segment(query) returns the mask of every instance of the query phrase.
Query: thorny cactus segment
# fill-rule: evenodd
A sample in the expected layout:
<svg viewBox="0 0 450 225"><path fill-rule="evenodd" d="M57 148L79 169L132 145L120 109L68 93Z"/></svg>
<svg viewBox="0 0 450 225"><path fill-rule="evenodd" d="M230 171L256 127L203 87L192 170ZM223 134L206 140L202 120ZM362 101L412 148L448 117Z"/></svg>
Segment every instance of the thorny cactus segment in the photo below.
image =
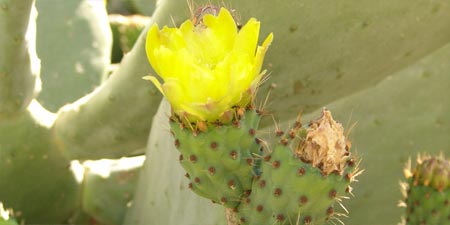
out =
<svg viewBox="0 0 450 225"><path fill-rule="evenodd" d="M412 170L410 163L404 171L407 182L402 184L402 190L405 200L399 205L406 207L406 218L404 218L403 224L414 225L450 225L450 161L445 159L443 155L439 156L419 156L417 160L417 166Z"/></svg>
<svg viewBox="0 0 450 225"><path fill-rule="evenodd" d="M344 130L341 124L336 122L332 117L330 111L324 110L322 117L314 121L312 121L307 129L307 134L305 139L299 147L297 148L296 153L299 158L306 162L310 162L313 167L318 167L327 175L337 170L341 175L349 157L348 147L350 142L347 142L344 134Z"/></svg>
<svg viewBox="0 0 450 225"><path fill-rule="evenodd" d="M271 153L263 157L264 161L261 166L261 175L254 180L251 195L244 199L238 210L238 219L242 225L273 224L310 224L319 225L328 223L333 224L340 222L339 216L344 215L348 213L342 204L342 200L349 197L352 189L350 185L361 172L358 168L348 149L350 145L346 143L341 124L333 120L329 111L324 110L322 117L310 123L309 127L303 128L299 120L284 136L282 131L276 131L279 141Z"/></svg>
<svg viewBox="0 0 450 225"><path fill-rule="evenodd" d="M149 61L156 72L163 80L162 85L156 77L152 76L144 77L152 82L161 91L171 104L173 112L186 122L210 121L210 122L218 120L230 122L228 115L233 113L232 108L237 106L245 108L253 99L257 88L264 73L261 73L261 68L265 54L273 38L272 33L267 37L261 46L258 46L260 23L256 19L252 18L238 31L236 23L228 9L221 8L217 16L210 14L202 15L202 22L196 25L190 20L185 21L179 28L171 28L165 27L160 30L157 25L152 26L147 34L146 49Z"/></svg>
<svg viewBox="0 0 450 225"><path fill-rule="evenodd" d="M414 170L406 169L405 174L407 177L412 179L412 184L415 186L419 185L432 187L441 192L445 189L450 188L450 161L446 160L443 156L435 157L426 156L424 157L418 157L417 164Z"/></svg>
<svg viewBox="0 0 450 225"><path fill-rule="evenodd" d="M170 124L175 138L175 145L181 154L179 159L181 164L187 173L186 176L190 181L189 188L199 195L230 208L236 207L245 193L250 191L254 173L253 171L256 161L253 155L260 154L260 147L255 138L255 132L260 120L260 116L253 110L248 110L232 125L223 125L225 126L211 125L207 130L196 134L182 124L172 120Z"/></svg>

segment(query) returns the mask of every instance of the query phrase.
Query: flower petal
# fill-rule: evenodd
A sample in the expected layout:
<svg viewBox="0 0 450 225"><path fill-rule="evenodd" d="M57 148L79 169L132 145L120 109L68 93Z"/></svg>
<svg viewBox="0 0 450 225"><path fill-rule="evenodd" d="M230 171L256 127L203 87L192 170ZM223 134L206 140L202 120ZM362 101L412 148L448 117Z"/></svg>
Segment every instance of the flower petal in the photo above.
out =
<svg viewBox="0 0 450 225"><path fill-rule="evenodd" d="M146 51L148 59L155 72L159 74L159 69L157 57L155 56L154 51L157 48L161 45L161 41L159 35L159 28L157 24L154 24L149 30L147 34L146 43Z"/></svg>
<svg viewBox="0 0 450 225"><path fill-rule="evenodd" d="M165 95L163 89L162 89L160 81L155 77L153 76L144 76L143 78L144 80L148 80L151 81L162 94Z"/></svg>
<svg viewBox="0 0 450 225"><path fill-rule="evenodd" d="M241 29L239 32L238 37L237 37L234 49L241 51L249 55L250 56L254 56L256 50L258 39L260 27L260 23L255 19L251 18Z"/></svg>
<svg viewBox="0 0 450 225"><path fill-rule="evenodd" d="M272 42L273 38L273 33L270 33L266 38L262 46L258 46L257 51L256 49L255 63L254 63L255 65L253 73L260 73L263 62L265 55L265 54L268 49L268 48Z"/></svg>
<svg viewBox="0 0 450 225"><path fill-rule="evenodd" d="M224 8L221 8L217 17L210 14L204 16L203 21L206 26L211 29L212 32L215 39L219 41L219 45L223 46L223 48L227 50L231 49L233 45L236 38L237 33L237 29L236 22L230 12Z"/></svg>

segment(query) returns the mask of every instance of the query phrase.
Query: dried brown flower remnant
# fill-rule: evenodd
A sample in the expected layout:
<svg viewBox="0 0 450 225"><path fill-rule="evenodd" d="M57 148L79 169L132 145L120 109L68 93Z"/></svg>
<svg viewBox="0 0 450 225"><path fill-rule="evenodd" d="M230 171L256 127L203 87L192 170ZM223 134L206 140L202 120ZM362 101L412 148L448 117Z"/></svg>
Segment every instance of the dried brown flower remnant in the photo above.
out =
<svg viewBox="0 0 450 225"><path fill-rule="evenodd" d="M325 176L336 171L342 174L348 158L348 150L346 150L346 139L344 134L344 130L341 124L337 122L333 119L330 111L323 109L321 117L311 123L307 129L306 139L300 143L296 151L297 156L304 161L312 164L312 166L320 168Z"/></svg>

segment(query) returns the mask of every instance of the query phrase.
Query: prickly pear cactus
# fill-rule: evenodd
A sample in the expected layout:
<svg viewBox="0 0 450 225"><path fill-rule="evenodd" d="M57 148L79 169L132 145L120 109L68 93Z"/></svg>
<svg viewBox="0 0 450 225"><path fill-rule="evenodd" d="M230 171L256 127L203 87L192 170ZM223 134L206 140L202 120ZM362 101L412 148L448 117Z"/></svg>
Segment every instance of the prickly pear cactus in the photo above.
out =
<svg viewBox="0 0 450 225"><path fill-rule="evenodd" d="M254 174L253 168L256 160L253 155L260 154L260 147L258 140L255 136L260 119L260 115L253 110L249 110L234 121L235 124L227 126L222 125L218 126L213 125L207 128L208 132L201 132L197 134L188 128L182 126L176 121L171 122L171 127L174 134L176 147L180 150L180 162L187 172L186 176L191 180L189 186L194 192L215 202L223 204L228 207L233 208L239 204L242 196L251 190L251 185Z"/></svg>
<svg viewBox="0 0 450 225"><path fill-rule="evenodd" d="M415 168L411 169L411 165L406 168L404 172L407 179L407 183L402 183L402 191L405 198L401 205L406 207L406 215L403 224L412 225L446 225L450 224L450 161L444 158L441 154L440 156L419 156Z"/></svg>
<svg viewBox="0 0 450 225"><path fill-rule="evenodd" d="M162 85L156 77L144 77L153 82L169 101L172 107L171 126L175 139L175 144L181 152L180 161L187 172L186 176L191 180L189 187L198 194L230 208L235 208L240 204L242 196L249 192L254 174L253 167L257 164L254 158L260 151L259 141L255 137L261 117L255 109L253 100L259 83L264 72L260 72L264 56L273 36L269 35L261 46L257 46L260 24L256 19L252 18L239 31L237 22L229 10L208 5L203 8L190 20L185 21L179 28L164 27L161 31L155 24L148 32L146 49L150 63L164 81Z"/></svg>
<svg viewBox="0 0 450 225"><path fill-rule="evenodd" d="M307 128L302 127L301 122L297 121L294 126L287 132L277 131L277 143L271 153L264 156L260 174L254 181L251 194L244 199L238 210L238 216L240 224L322 224L333 221L341 221L338 217L348 213L341 202L344 198L348 198L351 193L350 183L354 181L359 172L354 160L349 151L349 143L344 136L342 125L333 120L329 111L323 111L321 118L311 122Z"/></svg>
<svg viewBox="0 0 450 225"><path fill-rule="evenodd" d="M84 212L83 204L100 202L97 198L90 202L84 202L81 198L100 185L92 183L82 188L84 175L78 176L72 165L76 159L116 158L138 153L145 145L151 118L146 117L149 111L156 110L156 106L151 103L153 87L143 86L143 90L137 91L142 75L149 73L150 68L145 64L137 66L139 51L130 52L128 58L129 69L122 69L126 75L108 79L108 84L119 82L122 90L127 89L122 81L112 81L118 79L134 80L129 78L135 76L136 84L128 83L134 91L115 92L119 89L102 87L107 92L97 90L88 97L83 98L79 103L69 106L55 114L46 110L36 99L41 88L39 76L40 63L38 55L44 55L46 69L42 71L43 82L49 84L54 74L58 73L58 79L65 80L50 88L44 84L43 87L52 93L49 98L44 98L48 108L57 107L62 104L67 104L67 96L73 99L79 98L82 94L73 85L82 83L82 92L94 89L92 80L73 76L81 73L98 81L109 63L110 47L107 40L111 40L103 1L68 1L56 6L44 1L39 1L39 8L35 9L35 1L0 0L0 50L0 126L0 200L6 207L15 209L15 219L20 223L37 224L86 223L93 218ZM125 114L139 121L144 131L140 134L132 119L117 123L117 114L109 123L106 115L93 124L94 115L100 116L100 111L110 114L119 110L103 110L117 104L121 109L131 93L150 99L145 100L147 109L132 112L128 110ZM123 143L128 142L116 134L118 123L133 131L130 148L113 144L120 149L131 153L111 155L113 149L104 145L113 142ZM117 214L123 216L127 201L113 201L114 197L108 197L111 203L107 212L118 209L122 212ZM63 24L64 29L50 38L45 36L44 28L52 27L52 22ZM74 147L90 155L101 146L106 147L95 157L71 157ZM83 46L83 41L79 40L73 45L69 44L69 39L80 33L85 37L96 37L94 41L86 41L88 46ZM80 116L90 120L88 127L79 133L74 128L67 125L82 125ZM89 147L79 141L82 136L94 138L96 147ZM42 41L37 55L35 49L37 36L53 43L45 47ZM50 19L43 16L36 26L37 14L46 15L47 9L58 15ZM78 122L69 122L67 117L62 115L71 112L76 112L70 116ZM121 192L121 185L109 190L110 193ZM103 100L97 101L92 99L104 92ZM118 216L112 219L117 225L122 219ZM95 113L89 113L88 101L94 109ZM135 115L139 111L145 116L138 119ZM66 127L71 133L56 131ZM98 138L102 136L109 140L102 143ZM88 130L97 134L84 136ZM156 96L154 103L159 104L160 96ZM91 130L93 125L104 132ZM61 50L65 53L44 54ZM94 12L92 4L96 5L95 15L88 15ZM88 214L101 213L92 209ZM60 43L63 47L54 50ZM36 36L36 30L42 32ZM70 139L74 144L67 144ZM106 21L106 25L98 24ZM57 12L51 11L58 7ZM62 116L66 122L61 122Z"/></svg>
<svg viewBox="0 0 450 225"><path fill-rule="evenodd" d="M260 86L258 99L264 101L267 91L272 90L266 110L275 113L282 123L293 121L298 111L303 110L306 121L317 116L324 105L341 121L358 122L352 133L353 147L365 157L360 166L367 170L355 186L355 198L346 204L350 217L342 219L347 224L395 224L403 212L395 206L401 194L396 191L402 165L412 155L425 150L435 153L449 149L449 121L450 45L450 5L440 1L419 0L375 1L341 0L330 2L310 0L273 2L268 0L255 0L241 1L232 0L224 3L236 10L242 22L253 16L262 22L261 37L273 31L276 39L267 55L264 66L271 74L271 80ZM156 88L141 81L142 76L155 73L148 64L145 54L145 34L138 37L136 44L124 58L113 74L100 85L99 78L108 65L109 48L107 42L94 42L83 38L92 35L101 39L108 38L109 29L98 28L95 23L107 20L89 6L92 2L103 6L104 1L71 1L65 11L45 12L47 7L38 8L41 21L48 21L47 32L40 32L48 45L38 45L38 54L33 54L36 41L35 23L36 19L31 1L0 0L0 140L0 200L8 207L17 208L26 223L55 224L71 222L74 214L84 215L80 198L85 192L71 171L71 160L115 158L143 153L153 115L161 98ZM223 210L190 191L183 170L177 161L176 153L168 123L158 122L152 132L153 141L149 146L145 174L131 208L114 206L109 209L128 210L130 224L224 224ZM186 0L160 0L150 23L179 26L191 14ZM57 68L58 79L50 85L55 74L41 71L46 97L40 96L39 61L38 56L49 59ZM261 120L259 136L263 136L274 130L272 120L267 116ZM53 20L68 30L50 36ZM95 91L71 104L67 104L96 87ZM195 2L196 6L217 1L200 0ZM86 204L97 207L100 198ZM56 46L62 46L64 53L53 51ZM91 70L86 66L92 63L96 69ZM41 105L53 111L58 114L49 113ZM114 189L111 196L121 192ZM87 224L88 214L85 221L75 223ZM90 210L90 215L101 210Z"/></svg>
<svg viewBox="0 0 450 225"><path fill-rule="evenodd" d="M268 110L274 111L283 124L293 120L299 110L303 110L306 121L316 117L324 105L348 128L357 123L351 133L354 149L365 158L360 165L367 170L353 186L356 197L345 205L350 212L349 218L341 218L347 224L396 224L402 212L396 206L400 194L396 192L401 173L388 171L401 171L402 166L409 156L424 149L448 149L448 96L441 93L448 93L448 66L450 32L444 28L450 25L448 5L437 2L421 1L413 5L406 1L382 1L382 2L338 1L332 5L315 1L296 2L288 1L275 5L270 1L230 1L231 6L236 9L242 20L253 16L262 20L262 34L274 31L276 38L265 60L271 75L270 81L260 87L260 99L264 101L266 90L275 86L269 99ZM159 24L181 24L190 14L185 1L162 1L153 15ZM266 117L261 123L262 135L272 132L272 120ZM377 210L368 210L363 206L372 203ZM418 113L425 108L432 113L425 115ZM190 205L201 202L192 196ZM423 35L437 29L435 36ZM138 221L139 215L131 213L135 217L133 221ZM145 214L147 224L153 222ZM143 202L138 197L135 202ZM197 1L200 6L205 2ZM155 128L155 133L162 131ZM153 150L162 154L166 152ZM298 19L292 20L293 15Z"/></svg>

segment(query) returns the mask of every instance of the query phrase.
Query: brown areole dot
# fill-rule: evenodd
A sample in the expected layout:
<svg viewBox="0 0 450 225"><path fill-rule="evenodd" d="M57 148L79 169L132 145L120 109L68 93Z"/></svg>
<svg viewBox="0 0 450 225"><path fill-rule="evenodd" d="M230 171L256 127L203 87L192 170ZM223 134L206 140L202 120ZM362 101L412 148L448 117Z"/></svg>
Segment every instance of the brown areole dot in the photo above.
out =
<svg viewBox="0 0 450 225"><path fill-rule="evenodd" d="M189 158L190 161L194 163L197 162L197 157L194 155L190 155Z"/></svg>
<svg viewBox="0 0 450 225"><path fill-rule="evenodd" d="M305 204L308 202L308 198L304 195L302 195L299 199L300 204L304 205Z"/></svg>
<svg viewBox="0 0 450 225"><path fill-rule="evenodd" d="M353 177L353 174L349 173L348 172L345 176L345 179L349 182L350 182L352 177Z"/></svg>
<svg viewBox="0 0 450 225"><path fill-rule="evenodd" d="M249 166L253 166L253 159L251 158L247 158L246 161Z"/></svg>
<svg viewBox="0 0 450 225"><path fill-rule="evenodd" d="M191 183L189 183L188 186L189 189L192 189L193 188L193 184Z"/></svg>
<svg viewBox="0 0 450 225"><path fill-rule="evenodd" d="M215 167L212 166L208 168L208 170L210 174L210 175L214 175L216 170Z"/></svg>
<svg viewBox="0 0 450 225"><path fill-rule="evenodd" d="M347 162L347 166L352 167L356 164L355 163L354 159L349 159Z"/></svg>
<svg viewBox="0 0 450 225"><path fill-rule="evenodd" d="M260 143L261 145L262 140L258 138L255 138L255 143L259 145Z"/></svg>
<svg viewBox="0 0 450 225"><path fill-rule="evenodd" d="M277 137L279 137L283 135L285 133L283 131L279 130L278 129L275 133Z"/></svg>
<svg viewBox="0 0 450 225"><path fill-rule="evenodd" d="M336 189L335 191L334 189L329 192L329 196L332 200L333 199L335 198L337 194Z"/></svg>
<svg viewBox="0 0 450 225"><path fill-rule="evenodd" d="M282 189L278 188L276 188L274 192L274 196L277 197L281 196L282 192Z"/></svg>
<svg viewBox="0 0 450 225"><path fill-rule="evenodd" d="M279 168L281 163L279 163L281 162L277 160L273 162L272 163L272 167L276 169L277 168Z"/></svg>
<svg viewBox="0 0 450 225"><path fill-rule="evenodd" d="M438 211L435 209L434 208L431 212L432 215L435 216L437 215Z"/></svg>
<svg viewBox="0 0 450 225"><path fill-rule="evenodd" d="M304 223L306 224L310 224L312 221L312 220L311 216L306 216L304 219Z"/></svg>
<svg viewBox="0 0 450 225"><path fill-rule="evenodd" d="M334 211L333 207L329 207L327 210L326 214L328 215L326 216L331 216L334 212Z"/></svg>
<svg viewBox="0 0 450 225"><path fill-rule="evenodd" d="M285 219L284 215L283 214L279 214L276 216L276 220L281 222L282 221L286 220Z"/></svg>
<svg viewBox="0 0 450 225"><path fill-rule="evenodd" d="M227 199L224 197L223 197L219 200L223 203L227 203Z"/></svg>
<svg viewBox="0 0 450 225"><path fill-rule="evenodd" d="M249 128L249 134L252 136L254 136L256 132L255 133L255 129L251 128L250 130Z"/></svg>
<svg viewBox="0 0 450 225"><path fill-rule="evenodd" d="M230 155L230 157L234 160L238 159L237 158L237 154L238 155L237 151L233 150L232 150L229 155Z"/></svg>
<svg viewBox="0 0 450 225"><path fill-rule="evenodd" d="M195 183L199 184L200 182L200 178L196 177L195 176L194 181Z"/></svg>
<svg viewBox="0 0 450 225"><path fill-rule="evenodd" d="M233 190L236 188L234 180L231 180L228 182L228 186Z"/></svg>
<svg viewBox="0 0 450 225"><path fill-rule="evenodd" d="M174 143L177 149L178 147L179 149L180 143L180 142L177 138L174 142Z"/></svg>
<svg viewBox="0 0 450 225"><path fill-rule="evenodd" d="M295 137L295 131L291 129L289 132L289 134L288 134L291 139L294 139Z"/></svg>
<svg viewBox="0 0 450 225"><path fill-rule="evenodd" d="M351 189L350 186L347 186L345 190L346 193L350 193Z"/></svg>
<svg viewBox="0 0 450 225"><path fill-rule="evenodd" d="M264 188L266 185L266 181L265 180L261 180L259 183L259 187L262 188Z"/></svg>
<svg viewBox="0 0 450 225"><path fill-rule="evenodd" d="M264 156L263 160L266 161L270 161L271 157L271 155L267 155L265 156Z"/></svg>
<svg viewBox="0 0 450 225"><path fill-rule="evenodd" d="M262 205L258 205L256 208L257 211L259 212L263 211L263 207L264 208Z"/></svg>
<svg viewBox="0 0 450 225"><path fill-rule="evenodd" d="M215 150L216 148L217 150L218 144L217 142L216 142L212 142L210 145L211 149Z"/></svg>
<svg viewBox="0 0 450 225"><path fill-rule="evenodd" d="M306 172L306 171L303 167L298 169L298 173L296 173L300 176L303 176Z"/></svg>
<svg viewBox="0 0 450 225"><path fill-rule="evenodd" d="M180 154L179 157L179 161L183 161L184 157L183 154Z"/></svg>
<svg viewBox="0 0 450 225"><path fill-rule="evenodd" d="M283 137L280 141L281 144L285 146L287 146L289 142L288 139L284 138Z"/></svg>
<svg viewBox="0 0 450 225"><path fill-rule="evenodd" d="M185 177L190 178L190 177L189 173L185 173Z"/></svg>

